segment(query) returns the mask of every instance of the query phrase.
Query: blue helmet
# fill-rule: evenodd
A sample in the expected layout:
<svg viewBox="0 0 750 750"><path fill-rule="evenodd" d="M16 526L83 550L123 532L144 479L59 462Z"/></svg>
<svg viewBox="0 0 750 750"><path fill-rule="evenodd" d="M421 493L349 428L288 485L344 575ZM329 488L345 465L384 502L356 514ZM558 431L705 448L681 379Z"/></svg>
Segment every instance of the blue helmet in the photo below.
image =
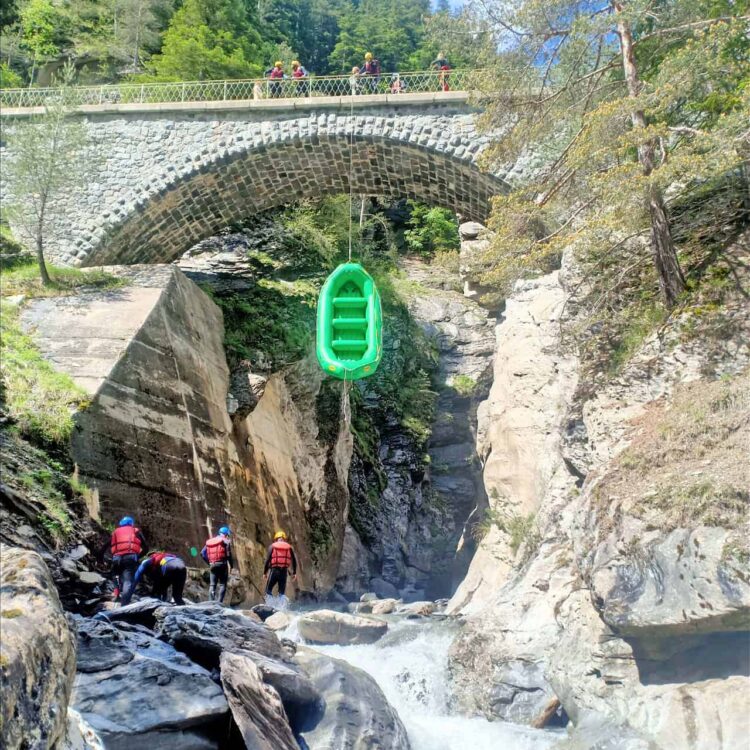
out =
<svg viewBox="0 0 750 750"><path fill-rule="evenodd" d="M223 526L219 528L219 534L226 535L231 535L231 532L229 527L227 526Z"/></svg>
<svg viewBox="0 0 750 750"><path fill-rule="evenodd" d="M129 516L124 516L119 523L119 526L133 526L134 524L134 520L133 518Z"/></svg>

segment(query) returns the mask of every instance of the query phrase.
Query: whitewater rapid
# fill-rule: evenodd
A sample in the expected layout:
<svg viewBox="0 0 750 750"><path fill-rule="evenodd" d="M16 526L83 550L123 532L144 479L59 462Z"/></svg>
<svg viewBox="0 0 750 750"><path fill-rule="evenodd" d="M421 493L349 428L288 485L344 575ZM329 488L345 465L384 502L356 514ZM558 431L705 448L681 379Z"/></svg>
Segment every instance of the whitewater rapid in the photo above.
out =
<svg viewBox="0 0 750 750"><path fill-rule="evenodd" d="M315 650L344 661L367 672L375 679L390 703L397 711L408 733L413 750L455 750L465 748L475 750L542 750L553 748L562 738L564 731L535 730L503 722L490 722L482 718L468 718L451 714L448 681L448 651L456 632L455 625L445 621L414 621L397 618L387 618L389 622L389 632L375 644L351 646L314 646ZM294 622L284 636L300 641Z"/></svg>

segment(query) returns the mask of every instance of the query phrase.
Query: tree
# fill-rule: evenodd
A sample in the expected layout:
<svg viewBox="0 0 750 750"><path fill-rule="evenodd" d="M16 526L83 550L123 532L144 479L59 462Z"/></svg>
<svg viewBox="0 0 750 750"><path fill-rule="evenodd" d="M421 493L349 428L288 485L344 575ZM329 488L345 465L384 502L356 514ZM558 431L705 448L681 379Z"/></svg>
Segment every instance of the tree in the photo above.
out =
<svg viewBox="0 0 750 750"><path fill-rule="evenodd" d="M115 7L114 38L122 57L128 61L134 71L139 70L147 57L158 49L161 42L161 35L172 12L175 0L117 0Z"/></svg>
<svg viewBox="0 0 750 750"><path fill-rule="evenodd" d="M34 246L42 283L48 286L51 282L45 259L45 253L50 237L54 235L58 218L52 210L53 199L61 194L73 190L83 182L95 159L83 122L71 116L70 87L74 72L73 65L67 64L57 82L61 84L58 95L49 101L43 114L17 122L8 136L10 158L4 161L5 177L11 188L7 209L10 222L20 237Z"/></svg>
<svg viewBox="0 0 750 750"><path fill-rule="evenodd" d="M50 0L30 0L20 11L21 46L31 54L32 62L29 80L33 84L36 69L39 64L59 55L67 40L68 24L68 18L63 9Z"/></svg>
<svg viewBox="0 0 750 750"><path fill-rule="evenodd" d="M193 80L255 77L262 73L266 48L259 33L248 20L248 10L241 0L187 0L174 15L164 36L161 52L153 57L148 67L154 77L161 80Z"/></svg>
<svg viewBox="0 0 750 750"><path fill-rule="evenodd" d="M486 9L501 53L485 84L489 98L484 123L503 134L487 157L489 163L507 162L533 150L545 160L528 184L495 201L493 227L497 230L493 266L484 277L507 284L530 267L541 267L573 241L602 257L617 251L628 238L649 235L652 259L664 305L672 307L686 286L672 233L666 191L678 192L738 166L743 158L738 147L746 129L748 59L746 43L747 18L718 13L722 0L602 0L590 2L520 0L516 3L496 2ZM722 101L720 117L700 113L702 99L729 88L731 95ZM735 12L748 8L745 1L733 4Z"/></svg>

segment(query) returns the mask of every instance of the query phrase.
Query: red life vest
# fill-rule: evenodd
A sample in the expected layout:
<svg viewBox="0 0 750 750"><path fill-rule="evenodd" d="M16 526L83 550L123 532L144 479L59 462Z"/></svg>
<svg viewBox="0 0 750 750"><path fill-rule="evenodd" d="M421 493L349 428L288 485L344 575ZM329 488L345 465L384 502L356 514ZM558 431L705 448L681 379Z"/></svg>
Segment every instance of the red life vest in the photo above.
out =
<svg viewBox="0 0 750 750"><path fill-rule="evenodd" d="M269 77L272 79L279 79L283 78L283 74L284 75L282 70L277 68L273 68L271 72Z"/></svg>
<svg viewBox="0 0 750 750"><path fill-rule="evenodd" d="M113 556L119 556L127 554L133 554L140 555L142 546L138 537L139 529L133 526L120 526L111 534L111 552Z"/></svg>
<svg viewBox="0 0 750 750"><path fill-rule="evenodd" d="M293 77L297 78L301 78L306 76L306 73L305 69L301 66L300 66L293 71Z"/></svg>
<svg viewBox="0 0 750 750"><path fill-rule="evenodd" d="M225 562L228 558L227 543L226 538L220 535L207 540L206 545L207 555L209 564Z"/></svg>
<svg viewBox="0 0 750 750"><path fill-rule="evenodd" d="M274 568L287 568L291 565L292 559L292 548L290 544L281 539L274 542L271 546L272 552L270 565Z"/></svg>

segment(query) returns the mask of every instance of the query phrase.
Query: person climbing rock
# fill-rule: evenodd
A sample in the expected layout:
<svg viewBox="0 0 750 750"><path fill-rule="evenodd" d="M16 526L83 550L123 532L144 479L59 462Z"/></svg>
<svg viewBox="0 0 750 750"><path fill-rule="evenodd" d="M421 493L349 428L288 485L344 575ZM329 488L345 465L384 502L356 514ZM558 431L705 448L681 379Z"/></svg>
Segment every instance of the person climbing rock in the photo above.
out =
<svg viewBox="0 0 750 750"><path fill-rule="evenodd" d="M146 540L140 529L136 526L133 518L125 515L120 521L117 528L113 531L109 539L102 548L99 557L102 559L108 548L112 556L111 572L116 582L115 597L123 606L129 604L134 590L134 575L138 565L138 559L141 553L146 547Z"/></svg>
<svg viewBox="0 0 750 750"><path fill-rule="evenodd" d="M182 596L187 576L187 569L183 560L175 555L161 551L151 553L141 562L135 574L134 583L136 587L144 575L148 578L152 585L152 594L155 598L168 601L168 591L171 586L173 601L179 605L185 604Z"/></svg>
<svg viewBox="0 0 750 750"><path fill-rule="evenodd" d="M228 526L222 526L218 531L217 535L207 540L201 552L202 559L210 565L210 576L209 601L217 600L217 583L218 585L218 601L223 602L226 592L229 572L233 565L230 536L231 532Z"/></svg>
<svg viewBox="0 0 750 750"><path fill-rule="evenodd" d="M361 69L361 75L365 77L367 91L368 89L370 93L376 93L380 79L381 72L379 61L375 58L371 52L366 52L364 63Z"/></svg>
<svg viewBox="0 0 750 750"><path fill-rule="evenodd" d="M274 540L268 549L264 567L264 573L266 577L266 596L273 596L273 586L277 586L278 596L285 596L288 571L291 566L292 579L296 581L297 569L297 562L292 546L288 543L285 531L277 531L274 536Z"/></svg>

